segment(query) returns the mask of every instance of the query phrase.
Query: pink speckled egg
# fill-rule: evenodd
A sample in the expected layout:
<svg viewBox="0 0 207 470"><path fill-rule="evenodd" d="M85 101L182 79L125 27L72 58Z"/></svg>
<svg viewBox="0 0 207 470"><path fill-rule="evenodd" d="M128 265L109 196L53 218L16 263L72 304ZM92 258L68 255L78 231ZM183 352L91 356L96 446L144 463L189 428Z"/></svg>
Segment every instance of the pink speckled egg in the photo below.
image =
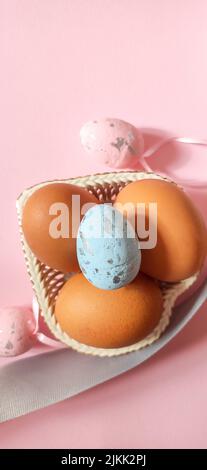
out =
<svg viewBox="0 0 207 470"><path fill-rule="evenodd" d="M136 163L143 152L144 148L144 140L141 132L129 123L118 119L107 118L105 119L89 121L82 126L80 133L81 142L85 150L94 158L98 159L100 163L110 166L112 168L125 168Z"/></svg>
<svg viewBox="0 0 207 470"><path fill-rule="evenodd" d="M5 308L0 308L0 355L6 357L12 356L16 356L22 354L28 350L33 346L36 341L35 333L35 321L33 313L29 308L21 307L9 307Z"/></svg>

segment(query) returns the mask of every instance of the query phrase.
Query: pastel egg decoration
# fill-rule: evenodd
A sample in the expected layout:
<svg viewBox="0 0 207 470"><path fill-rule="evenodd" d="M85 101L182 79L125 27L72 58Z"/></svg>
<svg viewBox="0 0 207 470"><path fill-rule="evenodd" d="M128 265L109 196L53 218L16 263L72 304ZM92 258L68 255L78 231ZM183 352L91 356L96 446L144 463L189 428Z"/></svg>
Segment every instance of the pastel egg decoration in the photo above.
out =
<svg viewBox="0 0 207 470"><path fill-rule="evenodd" d="M138 274L141 262L141 254L138 240L132 225L121 213L110 204L103 204L95 206L88 210L79 227L77 239L77 256L80 268L87 280L100 289L111 290L120 288L131 282Z"/></svg>
<svg viewBox="0 0 207 470"><path fill-rule="evenodd" d="M115 168L126 168L127 166L134 165L142 154L144 149L144 141L142 133L130 123L119 119L109 118L104 118L106 119L93 120L86 123L81 127L80 134L81 142L86 152L100 163Z"/></svg>
<svg viewBox="0 0 207 470"><path fill-rule="evenodd" d="M0 356L8 357L13 356L17 356L24 353L30 349L34 344L37 340L35 334L36 324L34 316L32 310L28 308L24 307L8 307L4 308L0 308Z"/></svg>

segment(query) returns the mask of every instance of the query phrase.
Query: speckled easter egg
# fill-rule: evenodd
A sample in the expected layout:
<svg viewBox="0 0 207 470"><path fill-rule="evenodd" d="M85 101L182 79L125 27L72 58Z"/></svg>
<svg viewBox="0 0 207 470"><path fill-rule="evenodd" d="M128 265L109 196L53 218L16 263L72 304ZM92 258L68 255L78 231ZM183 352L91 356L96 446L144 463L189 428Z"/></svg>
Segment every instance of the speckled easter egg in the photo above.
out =
<svg viewBox="0 0 207 470"><path fill-rule="evenodd" d="M144 147L144 141L141 132L131 124L122 120L109 118L104 119L89 121L82 126L80 133L81 142L84 148L90 155L101 163L114 168L125 168L137 162L139 156L143 153Z"/></svg>
<svg viewBox="0 0 207 470"><path fill-rule="evenodd" d="M77 255L79 264L82 271L86 278L95 286L102 289L110 290L119 288L129 283L135 278L139 271L141 260L141 253L139 247L139 243L132 226L126 218L110 204L101 204L93 207L87 212L80 225L77 240Z"/></svg>
<svg viewBox="0 0 207 470"><path fill-rule="evenodd" d="M19 307L9 307L5 308L0 308L0 356L17 356L24 353L32 347L36 340L34 333L35 329L35 321L34 316L32 312L29 308Z"/></svg>

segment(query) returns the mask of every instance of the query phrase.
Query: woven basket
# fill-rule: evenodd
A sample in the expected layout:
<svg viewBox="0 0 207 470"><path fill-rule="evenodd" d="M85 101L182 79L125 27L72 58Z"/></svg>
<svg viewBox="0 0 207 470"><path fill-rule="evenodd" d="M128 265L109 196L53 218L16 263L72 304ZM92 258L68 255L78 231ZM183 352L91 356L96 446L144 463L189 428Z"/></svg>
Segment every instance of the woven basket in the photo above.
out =
<svg viewBox="0 0 207 470"><path fill-rule="evenodd" d="M159 323L151 334L144 339L134 344L127 347L112 349L97 348L80 343L69 337L66 333L62 331L54 316L54 308L58 292L66 281L66 276L62 273L47 266L42 263L34 256L25 239L22 230L22 210L26 201L34 191L50 183L59 182L71 183L80 186L85 187L88 191L96 196L102 202L108 202L113 201L118 193L124 186L133 181L149 178L154 179L166 179L153 173L135 172L126 172L121 172L100 174L64 180L58 180L42 183L26 190L21 194L17 201L17 207L22 246L26 262L27 268L40 309L41 313L45 320L49 328L56 338L70 347L82 353L100 356L116 356L138 350L151 344L159 338L169 323L173 307L177 298L195 282L197 275L175 284L160 283L163 296L163 312Z"/></svg>

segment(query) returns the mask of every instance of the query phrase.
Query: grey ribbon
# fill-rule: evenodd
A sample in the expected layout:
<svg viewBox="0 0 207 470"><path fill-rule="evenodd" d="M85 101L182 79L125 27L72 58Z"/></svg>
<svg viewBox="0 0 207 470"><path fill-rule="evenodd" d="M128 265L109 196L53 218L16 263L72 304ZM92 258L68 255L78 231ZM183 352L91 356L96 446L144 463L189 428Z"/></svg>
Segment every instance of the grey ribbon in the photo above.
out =
<svg viewBox="0 0 207 470"><path fill-rule="evenodd" d="M6 421L58 402L71 397L77 394L93 387L125 372L139 365L153 355L167 344L189 321L196 313L207 297L207 280L186 302L174 309L170 324L166 331L162 334L161 338L151 345L139 351L118 357L110 358L103 358L88 356L66 349L58 350L28 358L24 358L12 363L8 361L1 369L0 374L0 422Z"/></svg>

